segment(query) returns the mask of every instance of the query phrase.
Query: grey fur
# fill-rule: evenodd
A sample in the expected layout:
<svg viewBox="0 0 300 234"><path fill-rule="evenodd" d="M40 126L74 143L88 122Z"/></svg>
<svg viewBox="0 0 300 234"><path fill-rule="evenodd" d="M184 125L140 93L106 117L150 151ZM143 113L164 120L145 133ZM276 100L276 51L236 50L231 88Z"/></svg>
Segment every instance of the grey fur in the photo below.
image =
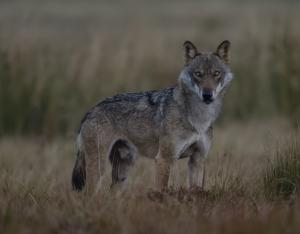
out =
<svg viewBox="0 0 300 234"><path fill-rule="evenodd" d="M186 63L180 74L178 81L174 86L160 90L156 90L137 93L129 93L119 94L105 99L88 111L82 121L78 135L78 150L85 155L87 190L93 193L100 188L102 179L106 166L107 159L110 159L112 166L112 185L121 183L126 180L129 170L133 165L134 159L140 155L156 160L156 183L158 188L162 189L167 186L171 166L174 161L181 158L189 157L189 187L197 186L203 188L204 184L204 163L211 145L212 133L212 126L219 114L221 109L222 98L230 82L233 77L228 66L228 52L230 44L226 43L226 48L221 57L218 52L201 54L196 51L191 54L191 48L196 50L195 46L188 42L183 45L189 48L184 48ZM208 90L212 94L210 102L203 99L203 92ZM217 49L222 48L222 43Z"/></svg>

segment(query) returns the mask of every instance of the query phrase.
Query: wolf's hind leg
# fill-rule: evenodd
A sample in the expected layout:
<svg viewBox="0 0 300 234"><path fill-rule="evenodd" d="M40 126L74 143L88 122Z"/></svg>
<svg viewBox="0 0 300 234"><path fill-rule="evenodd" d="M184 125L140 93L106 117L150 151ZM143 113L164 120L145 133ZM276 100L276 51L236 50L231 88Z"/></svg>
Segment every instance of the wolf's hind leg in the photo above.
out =
<svg viewBox="0 0 300 234"><path fill-rule="evenodd" d="M89 195L93 195L99 192L101 188L102 180L105 172L106 166L106 161L103 152L99 153L94 153L90 154L86 159L86 180L87 184L86 191Z"/></svg>
<svg viewBox="0 0 300 234"><path fill-rule="evenodd" d="M115 186L123 184L123 183L127 178L130 170L134 163L135 153L135 151L128 141L120 139L114 143L114 144L111 150L109 158L112 166L112 182L111 187L115 187Z"/></svg>
<svg viewBox="0 0 300 234"><path fill-rule="evenodd" d="M92 141L88 144L86 144L86 158L85 156L86 162L86 185L87 183L86 191L89 195L93 195L97 194L100 190L102 185L102 181L104 176L107 164L107 160L108 150L107 144L103 144L100 142L96 142Z"/></svg>

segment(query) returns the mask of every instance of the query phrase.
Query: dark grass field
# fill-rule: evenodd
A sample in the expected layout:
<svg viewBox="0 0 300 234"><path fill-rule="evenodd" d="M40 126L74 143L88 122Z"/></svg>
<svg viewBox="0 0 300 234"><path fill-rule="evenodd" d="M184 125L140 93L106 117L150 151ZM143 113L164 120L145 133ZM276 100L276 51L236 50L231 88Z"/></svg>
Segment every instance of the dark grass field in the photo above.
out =
<svg viewBox="0 0 300 234"><path fill-rule="evenodd" d="M300 206L298 197L300 172L299 167L299 135L283 120L275 120L264 125L253 122L245 124L231 124L226 127L216 129L216 139L207 165L208 173L204 191L186 190L186 160L179 161L172 170L169 190L160 192L154 190L154 167L152 160L139 159L136 167L130 176L127 189L116 192L109 191L110 173L107 173L102 191L91 199L83 194L72 191L70 181L71 172L74 161L74 144L71 140L59 138L49 143L37 138L3 138L0 145L1 166L0 187L0 221L1 233L166 233L245 233L298 233L300 215L299 210Z"/></svg>
<svg viewBox="0 0 300 234"><path fill-rule="evenodd" d="M217 233L300 233L300 204L299 199L300 179L300 144L299 140L300 98L300 54L299 1L190 1L70 1L35 1L25 0L21 1L1 1L0 6L0 233ZM182 44L185 40L192 40L202 51L213 50L225 38L232 42L231 65L235 78L225 100L223 111L215 129L213 146L209 155L205 191L186 190L186 160L180 160L172 170L169 190L160 192L154 190L153 161L140 159L128 182L128 189L113 193L109 190L110 174L106 174L103 191L92 199L71 190L71 173L75 158L75 146L76 132L81 118L86 110L102 98L119 92L138 91L161 88L175 83L183 63Z"/></svg>

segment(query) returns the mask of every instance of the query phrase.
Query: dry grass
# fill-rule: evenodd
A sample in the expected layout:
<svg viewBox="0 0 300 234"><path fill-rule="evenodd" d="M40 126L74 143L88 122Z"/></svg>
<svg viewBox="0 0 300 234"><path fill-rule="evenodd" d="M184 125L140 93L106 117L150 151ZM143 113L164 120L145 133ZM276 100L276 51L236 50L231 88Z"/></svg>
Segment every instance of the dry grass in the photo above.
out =
<svg viewBox="0 0 300 234"><path fill-rule="evenodd" d="M298 233L300 229L299 176L299 131L291 138L299 122L300 110L300 71L298 66L300 58L299 3L295 1L237 1L233 0L185 1L115 1L43 0L17 0L0 2L0 233L221 233ZM153 89L164 87L175 82L182 66L181 44L186 40L193 40L201 50L213 50L224 38L232 41L232 69L236 77L225 100L224 110L216 128L214 143L208 162L208 172L205 192L185 190L187 160L178 162L172 171L169 190L162 192L153 191L153 162L143 159L139 160L129 179L127 190L114 194L109 191L109 171L102 192L96 197L89 199L71 190L70 177L75 155L75 132L83 113L101 98L120 92Z"/></svg>
<svg viewBox="0 0 300 234"><path fill-rule="evenodd" d="M296 194L286 200L271 201L266 197L263 185L263 177L265 170L274 159L270 146L278 145L283 150L286 146L278 143L290 136L291 128L284 120L273 120L261 127L258 122L250 122L242 125L236 124L216 129L214 145L208 163L208 173L205 192L197 191L189 191L185 189L186 175L186 160L182 160L177 163L172 171L170 189L161 193L152 190L153 184L153 161L140 158L129 179L127 189L117 193L111 193L108 188L110 177L108 171L102 192L96 197L89 199L71 190L70 177L75 155L73 141L58 139L53 142L47 142L36 139L12 138L2 139L0 143L0 163L1 167L0 186L0 230L4 233L163 233L247 233L296 233L299 229L300 205Z"/></svg>

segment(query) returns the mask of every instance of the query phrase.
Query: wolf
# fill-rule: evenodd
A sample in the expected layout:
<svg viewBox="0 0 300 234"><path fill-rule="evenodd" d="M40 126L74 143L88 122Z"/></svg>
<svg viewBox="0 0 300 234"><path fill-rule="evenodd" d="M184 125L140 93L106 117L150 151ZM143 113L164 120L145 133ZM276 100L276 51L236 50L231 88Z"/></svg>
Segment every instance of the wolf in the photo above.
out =
<svg viewBox="0 0 300 234"><path fill-rule="evenodd" d="M229 52L231 43L225 39L214 52L199 52L193 42L187 41L183 44L184 58L184 64L176 84L165 89L133 93L125 93L106 98L90 109L82 119L77 138L77 157L72 176L72 184L74 189L79 191L85 187L88 192L94 193L100 190L104 174L109 160L112 167L112 180L111 187L122 185L126 179L137 158L141 156L147 157L155 160L155 183L158 190L167 189L169 178L170 170L174 162L179 159L188 158L188 184L190 188L204 189L205 163L212 141L212 126L219 115L223 97L233 77L229 64Z"/></svg>

